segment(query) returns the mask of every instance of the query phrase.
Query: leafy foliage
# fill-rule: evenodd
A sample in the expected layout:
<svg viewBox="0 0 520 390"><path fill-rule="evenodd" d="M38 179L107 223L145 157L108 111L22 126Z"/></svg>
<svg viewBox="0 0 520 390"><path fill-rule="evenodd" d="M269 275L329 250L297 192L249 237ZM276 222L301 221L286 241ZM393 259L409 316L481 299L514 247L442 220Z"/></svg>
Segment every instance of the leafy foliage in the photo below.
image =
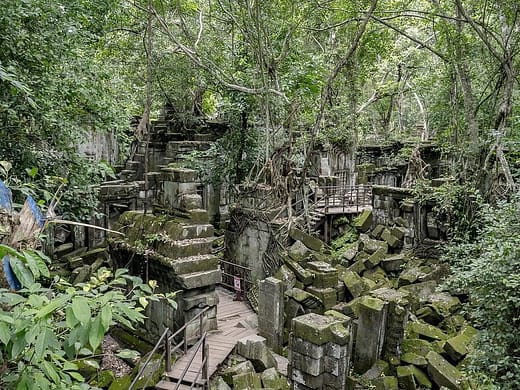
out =
<svg viewBox="0 0 520 390"><path fill-rule="evenodd" d="M512 389L520 387L520 337L518 330L520 323L520 197L516 196L510 202L501 204L494 208L483 208L480 214L483 225L474 241L464 244L451 245L444 258L452 263L453 275L446 285L455 292L468 294L469 300L465 307L466 314L480 331L478 345L471 357L470 370L479 381L487 380L493 382L501 389Z"/></svg>
<svg viewBox="0 0 520 390"><path fill-rule="evenodd" d="M480 226L479 212L482 207L482 198L479 192L469 184L458 184L454 182L447 182L438 187L433 187L426 181L418 181L413 190L415 199L422 205L427 205L431 206L437 220L443 224L446 230L448 239L463 240L468 240L474 238Z"/></svg>
<svg viewBox="0 0 520 390"><path fill-rule="evenodd" d="M122 324L130 328L144 319L143 311L150 300L167 299L173 306L172 295L154 294L155 282L143 283L140 278L129 275L125 269L119 269L114 272L104 268L99 269L89 282L73 286L57 277L53 279L50 287L44 287L34 280L42 277L48 279L50 275L45 263L50 260L39 251L28 250L20 252L3 245L0 248L0 259L9 254L14 272L19 278L24 288L15 293L5 290L0 291L0 387L8 389L85 389L89 388L79 371L80 363L97 364L92 358L97 354L105 333L116 323Z"/></svg>

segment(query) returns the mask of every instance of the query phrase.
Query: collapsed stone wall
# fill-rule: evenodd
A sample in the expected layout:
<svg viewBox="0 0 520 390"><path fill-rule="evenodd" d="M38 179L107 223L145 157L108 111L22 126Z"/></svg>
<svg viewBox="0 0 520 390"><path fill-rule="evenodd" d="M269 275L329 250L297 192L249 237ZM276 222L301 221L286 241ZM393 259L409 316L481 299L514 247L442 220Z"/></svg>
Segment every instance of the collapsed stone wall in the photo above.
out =
<svg viewBox="0 0 520 390"><path fill-rule="evenodd" d="M440 280L447 272L446 267L434 259L419 259L410 252L402 252L408 228L397 225L391 226L375 225L369 215L355 221L361 234L359 240L342 250L339 257L333 256L324 246L320 248L304 234L292 235L299 238L287 251L283 265L274 277L261 281L259 294L267 300L259 309L259 331L270 347L278 351L289 350L289 378L294 389L364 389L374 387L378 389L407 389L444 387L457 390L465 388L462 373L456 368L468 353L472 339L476 333L458 312L461 306L459 299L437 289ZM332 330L324 330L324 324L341 324L351 339L335 348L344 348L343 360L330 361L330 353L325 353L327 342L319 338L324 334L331 334ZM305 323L306 332L301 333L301 320Z"/></svg>

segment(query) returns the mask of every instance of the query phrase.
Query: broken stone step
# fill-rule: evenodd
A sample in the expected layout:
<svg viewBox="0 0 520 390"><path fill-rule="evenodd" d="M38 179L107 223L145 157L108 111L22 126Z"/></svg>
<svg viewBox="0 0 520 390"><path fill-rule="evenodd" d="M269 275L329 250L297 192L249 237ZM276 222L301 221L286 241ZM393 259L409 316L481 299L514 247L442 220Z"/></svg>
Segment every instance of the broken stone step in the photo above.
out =
<svg viewBox="0 0 520 390"><path fill-rule="evenodd" d="M180 224L177 222L174 221L166 223L164 228L170 238L174 240L192 239L199 238L205 238L214 236L214 229L213 225L209 224L195 224L191 225L185 224Z"/></svg>
<svg viewBox="0 0 520 390"><path fill-rule="evenodd" d="M217 257L211 254L205 255L193 256L172 260L170 260L169 265L178 275L194 273L195 272L209 271L214 270L218 268L219 260Z"/></svg>
<svg viewBox="0 0 520 390"><path fill-rule="evenodd" d="M182 240L175 240L167 242L159 242L157 248L157 252L162 255L174 259L186 257L209 254L212 250L212 244L218 238L214 237L204 237L206 238L201 238Z"/></svg>
<svg viewBox="0 0 520 390"><path fill-rule="evenodd" d="M181 275L176 278L180 282L181 288L186 289L195 289L208 286L212 286L216 284L221 282L221 274L220 270L213 270L209 271L204 271Z"/></svg>

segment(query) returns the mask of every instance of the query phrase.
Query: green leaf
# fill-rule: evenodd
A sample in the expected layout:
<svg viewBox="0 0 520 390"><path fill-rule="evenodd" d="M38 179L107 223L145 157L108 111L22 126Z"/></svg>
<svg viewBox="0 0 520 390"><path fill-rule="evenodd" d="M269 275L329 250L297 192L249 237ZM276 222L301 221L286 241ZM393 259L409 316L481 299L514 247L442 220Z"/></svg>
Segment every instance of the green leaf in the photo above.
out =
<svg viewBox="0 0 520 390"><path fill-rule="evenodd" d="M0 321L10 324L14 324L14 319L10 316L12 315L7 314L6 312L0 311Z"/></svg>
<svg viewBox="0 0 520 390"><path fill-rule="evenodd" d="M78 370L78 365L74 363L67 361L65 361L63 368L63 370L68 371L72 370L74 371Z"/></svg>
<svg viewBox="0 0 520 390"><path fill-rule="evenodd" d="M14 256L15 257L21 259L25 258L24 257L23 255L14 249L6 245L2 244L0 244L0 258L2 258L6 255Z"/></svg>
<svg viewBox="0 0 520 390"><path fill-rule="evenodd" d="M50 278L50 273L45 261L41 256L41 252L30 250L25 250L24 252L25 258L31 270L37 279L37 273L47 278Z"/></svg>
<svg viewBox="0 0 520 390"><path fill-rule="evenodd" d="M0 322L0 341L5 345L7 345L11 338L11 331L9 327L6 323L2 322Z"/></svg>
<svg viewBox="0 0 520 390"><path fill-rule="evenodd" d="M80 323L84 325L88 323L91 319L91 310L87 299L83 297L79 296L72 299L72 309L75 316L80 322Z"/></svg>
<svg viewBox="0 0 520 390"><path fill-rule="evenodd" d="M102 307L101 312L101 322L105 331L107 331L109 328L112 322L112 311L111 306L107 305L106 305Z"/></svg>
<svg viewBox="0 0 520 390"><path fill-rule="evenodd" d="M47 361L42 361L41 366L42 370L45 372L46 376L52 380L55 384L59 384L60 382L60 378L56 370L56 368L54 364Z"/></svg>
<svg viewBox="0 0 520 390"><path fill-rule="evenodd" d="M35 320L36 319L42 318L51 313L57 309L62 307L70 298L70 295L66 294L59 297L55 299L45 306L40 309L35 316Z"/></svg>
<svg viewBox="0 0 520 390"><path fill-rule="evenodd" d="M140 355L138 351L128 349L124 349L115 354L115 355L123 359L136 359L140 357Z"/></svg>
<svg viewBox="0 0 520 390"><path fill-rule="evenodd" d="M34 354L31 361L36 362L42 359L47 351L54 349L58 343L57 338L53 331L49 328L45 328L40 333L36 341Z"/></svg>
<svg viewBox="0 0 520 390"><path fill-rule="evenodd" d="M105 330L102 324L101 317L99 314L94 320L91 325L89 335L89 343L92 348L93 352L94 351L98 348L102 341L105 333Z"/></svg>
<svg viewBox="0 0 520 390"><path fill-rule="evenodd" d="M34 282L34 278L33 275L25 265L19 258L15 257L10 257L9 260L12 269L18 279L22 285L22 286L27 287L31 286Z"/></svg>
<svg viewBox="0 0 520 390"><path fill-rule="evenodd" d="M29 252L25 252L24 254L27 266L28 266L32 273L35 279L38 279L40 276L40 271L36 260L34 256L32 256Z"/></svg>
<svg viewBox="0 0 520 390"><path fill-rule="evenodd" d="M85 380L85 379L81 374L77 372L71 371L72 372L68 372L68 373L71 377L79 382L84 382Z"/></svg>
<svg viewBox="0 0 520 390"><path fill-rule="evenodd" d="M25 334L24 332L20 332L15 335L12 341L11 353L10 356L12 360L18 360L18 355L23 351L26 346Z"/></svg>
<svg viewBox="0 0 520 390"><path fill-rule="evenodd" d="M79 322L79 320L74 315L72 307L71 308L70 306L66 308L66 323L69 328L74 328Z"/></svg>

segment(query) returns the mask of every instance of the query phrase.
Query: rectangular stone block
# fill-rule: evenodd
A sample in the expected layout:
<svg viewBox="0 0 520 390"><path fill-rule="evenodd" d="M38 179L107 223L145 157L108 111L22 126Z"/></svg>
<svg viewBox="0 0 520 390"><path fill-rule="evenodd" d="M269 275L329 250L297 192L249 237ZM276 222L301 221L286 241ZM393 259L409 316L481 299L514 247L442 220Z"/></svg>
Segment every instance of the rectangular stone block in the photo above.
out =
<svg viewBox="0 0 520 390"><path fill-rule="evenodd" d="M304 340L300 338L292 338L290 352L294 352L293 351L302 355L313 357L319 359L323 357L327 350L327 355L330 349L326 349L329 344L319 346L312 343Z"/></svg>
<svg viewBox="0 0 520 390"><path fill-rule="evenodd" d="M359 317L356 338L356 346L354 356L354 369L357 373L361 374L368 370L381 356L385 336L387 309L385 302L377 298L366 296L360 298L358 307L359 313Z"/></svg>

